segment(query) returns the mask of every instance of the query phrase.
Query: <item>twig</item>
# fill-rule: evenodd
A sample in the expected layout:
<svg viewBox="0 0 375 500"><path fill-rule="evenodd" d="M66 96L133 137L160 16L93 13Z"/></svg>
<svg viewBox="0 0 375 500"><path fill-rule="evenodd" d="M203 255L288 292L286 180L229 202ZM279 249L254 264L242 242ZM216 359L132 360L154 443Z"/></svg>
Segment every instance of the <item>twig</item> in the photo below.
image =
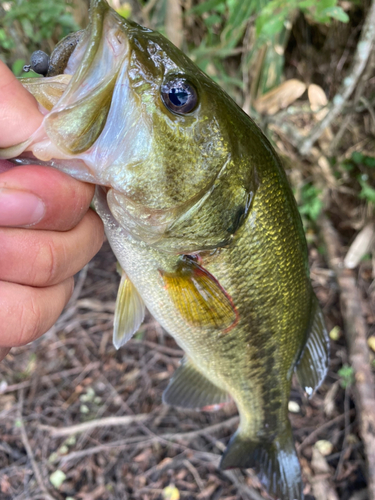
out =
<svg viewBox="0 0 375 500"><path fill-rule="evenodd" d="M82 369L81 366L73 368L60 372L42 376L38 381L40 383L45 383L53 381L59 381L66 377L73 375L87 373L100 367L102 362L93 362ZM3 394L8 393L27 388L31 385L34 379L35 378L18 383L10 385L1 390L0 391L0 395Z"/></svg>
<svg viewBox="0 0 375 500"><path fill-rule="evenodd" d="M126 448L131 444L135 445L135 444L147 442L150 445L155 442L166 441L172 441L191 440L200 435L204 434L213 433L227 427L229 428L239 423L239 417L232 417L226 421L193 431L182 433L166 433L159 435L154 435L153 437L141 435L134 436L102 445L95 446L85 450L77 451L61 457L61 462L64 464L74 459L80 459L86 456L104 452L114 448ZM64 435L72 435L71 429L78 426L73 426L64 428ZM46 426L41 426L46 431L56 430L52 427ZM55 434L53 437L57 437Z"/></svg>
<svg viewBox="0 0 375 500"><path fill-rule="evenodd" d="M299 453L307 446L312 444L316 439L320 433L326 430L330 427L339 423L343 420L345 420L345 415L341 414L327 422L326 422L318 427L313 431L298 445L296 445L297 450ZM354 415L355 410L351 410L349 413L349 417Z"/></svg>
<svg viewBox="0 0 375 500"><path fill-rule="evenodd" d="M68 436L88 431L98 427L121 426L126 426L135 422L142 422L146 420L150 417L150 414L140 414L138 415L111 417L97 419L80 424L70 426L61 428L57 428L52 426L40 425L39 428L50 433L50 437L54 438ZM184 433L167 433L154 437L167 439L192 438L196 437L207 432L215 432L224 428L232 427L239 422L239 417L235 416L223 422L199 429L195 431L191 431Z"/></svg>
<svg viewBox="0 0 375 500"><path fill-rule="evenodd" d="M248 486L244 479L244 475L243 471L236 469L238 470L220 470L220 472L230 480L236 487L241 495L243 500L264 500L264 497L259 494L253 487ZM200 458L205 461L209 461L215 465L218 470L219 468L219 455L213 453L205 452L200 452L195 452L195 457L199 459ZM246 470L246 476L259 482L259 481L255 474L250 470ZM213 440L216 447L222 451L227 447L217 440Z"/></svg>
<svg viewBox="0 0 375 500"><path fill-rule="evenodd" d="M135 345L144 345L151 348L151 349L156 350L168 355L175 357L182 357L183 353L183 351L179 349L170 348L166 346L160 345L150 341L144 340L138 340L132 339L131 342Z"/></svg>
<svg viewBox="0 0 375 500"><path fill-rule="evenodd" d="M79 297L87 277L88 270L89 268L89 264L86 264L79 273L78 276L73 293L69 301L68 306L73 305Z"/></svg>
<svg viewBox="0 0 375 500"><path fill-rule="evenodd" d="M354 271L344 268L341 247L337 233L326 217L322 215L320 223L327 250L329 265L335 272L340 292L341 308L344 322L346 342L348 347L349 359L355 374L354 397L359 416L361 438L363 442L367 460L367 467L369 500L375 500L375 399L374 382L369 359L369 350L366 335L366 325L361 310L361 304Z"/></svg>
<svg viewBox="0 0 375 500"><path fill-rule="evenodd" d="M370 55L375 37L375 0L372 0L370 8L364 23L359 41L356 48L351 69L348 76L344 79L339 90L333 99L328 112L321 122L314 127L308 136L301 141L298 148L301 155L307 155L315 142L321 136L324 131L334 120L341 112L346 102L356 87L359 79L364 70Z"/></svg>
<svg viewBox="0 0 375 500"><path fill-rule="evenodd" d="M239 492L241 496L244 500L264 500L264 498L254 489L248 486L245 481L243 475L240 470L226 470L221 472L235 485Z"/></svg>
<svg viewBox="0 0 375 500"><path fill-rule="evenodd" d="M191 473L193 476L196 483L198 487L201 492L204 490L204 484L197 470L189 461L185 459L182 463Z"/></svg>
<svg viewBox="0 0 375 500"><path fill-rule="evenodd" d="M347 452L348 442L348 438L350 431L349 403L349 389L348 385L345 389L344 404L345 428L345 432L341 451L339 460L336 469L334 476L334 480L339 480L341 477L342 470L345 458Z"/></svg>
<svg viewBox="0 0 375 500"><path fill-rule="evenodd" d="M39 428L49 432L52 438L56 438L68 436L89 431L95 428L114 426L127 426L133 423L138 422L142 422L151 416L148 414L138 414L140 415L123 416L102 418L93 420L79 424L61 428L57 428L50 426L44 425L40 425Z"/></svg>
<svg viewBox="0 0 375 500"><path fill-rule="evenodd" d="M375 113L374 109L371 105L371 104L368 100L368 99L363 96L362 96L360 100L361 101L362 101L369 113L372 119L372 130L374 130L375 122Z"/></svg>
<svg viewBox="0 0 375 500"><path fill-rule="evenodd" d="M17 411L17 419L21 434L21 438L31 464L36 479L40 489L43 493L45 500L57 500L48 492L43 480L41 473L38 467L35 459L33 453L25 428L22 415L22 411L24 399L24 393L22 388L19 392L19 405Z"/></svg>
<svg viewBox="0 0 375 500"><path fill-rule="evenodd" d="M74 314L76 310L76 303L84 285L87 275L89 267L88 263L80 272L77 279L73 293L64 311L56 323L55 328L57 329L61 328L61 326L65 324L67 320L71 318Z"/></svg>
<svg viewBox="0 0 375 500"><path fill-rule="evenodd" d="M349 112L344 118L337 133L335 135L329 147L328 151L329 155L333 156L349 124L352 120L352 113Z"/></svg>

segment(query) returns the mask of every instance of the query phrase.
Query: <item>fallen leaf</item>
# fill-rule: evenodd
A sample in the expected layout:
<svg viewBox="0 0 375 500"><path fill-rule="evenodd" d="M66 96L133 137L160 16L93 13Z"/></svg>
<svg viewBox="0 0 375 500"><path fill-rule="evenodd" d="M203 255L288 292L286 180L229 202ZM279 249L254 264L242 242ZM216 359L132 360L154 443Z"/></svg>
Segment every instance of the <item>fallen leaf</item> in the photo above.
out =
<svg viewBox="0 0 375 500"><path fill-rule="evenodd" d="M51 483L54 487L55 489L59 489L65 480L66 478L66 476L64 472L58 469L50 475L49 479Z"/></svg>
<svg viewBox="0 0 375 500"><path fill-rule="evenodd" d="M300 411L300 407L298 403L294 401L289 401L288 406L288 411L292 413L299 413Z"/></svg>
<svg viewBox="0 0 375 500"><path fill-rule="evenodd" d="M375 224L371 222L364 227L357 235L351 245L345 257L344 262L344 266L349 269L353 269L358 266L360 262L365 255L370 252L375 233Z"/></svg>
<svg viewBox="0 0 375 500"><path fill-rule="evenodd" d="M263 95L254 102L254 107L259 113L272 115L278 112L279 110L287 107L300 97L306 89L306 85L302 82L296 79L290 79Z"/></svg>
<svg viewBox="0 0 375 500"><path fill-rule="evenodd" d="M310 84L308 88L308 97L312 111L316 112L328 104L328 101L325 93L323 89L319 86L315 84Z"/></svg>
<svg viewBox="0 0 375 500"><path fill-rule="evenodd" d="M321 454L321 455L326 456L330 455L332 453L333 447L332 443L327 440L318 440L315 444L316 449L318 449Z"/></svg>
<svg viewBox="0 0 375 500"><path fill-rule="evenodd" d="M180 498L180 494L178 489L173 485L168 485L170 486L165 487L162 492L163 500L179 500Z"/></svg>
<svg viewBox="0 0 375 500"><path fill-rule="evenodd" d="M369 346L372 350L373 351L375 352L375 336L373 335L369 337L367 341Z"/></svg>

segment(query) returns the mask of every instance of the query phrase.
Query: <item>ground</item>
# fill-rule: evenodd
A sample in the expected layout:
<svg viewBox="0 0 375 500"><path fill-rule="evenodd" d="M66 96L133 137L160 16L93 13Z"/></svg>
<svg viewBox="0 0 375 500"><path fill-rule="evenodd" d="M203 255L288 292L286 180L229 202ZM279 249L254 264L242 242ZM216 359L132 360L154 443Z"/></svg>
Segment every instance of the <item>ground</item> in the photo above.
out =
<svg viewBox="0 0 375 500"><path fill-rule="evenodd" d="M12 350L0 367L0 500L59 499L105 500L198 499L227 500L268 498L264 493L259 493L257 481L252 472L235 470L223 472L218 469L219 457L238 423L236 408L231 404L216 412L186 411L165 406L161 402L161 396L183 353L150 315L135 338L117 352L111 344L114 304L118 282L115 259L106 243L102 250L78 277L75 296L53 329L38 341L28 346ZM358 435L356 413L351 396L350 369L345 380L337 375L338 368L347 363L347 354L341 330L342 324L335 281L321 256L314 250L310 253L313 284L325 313L329 329L335 326L335 341L331 341L331 366L325 382L311 400L307 400L296 382L292 386L290 415L305 482L306 499L321 498L347 500L366 498L365 462L362 442ZM359 281L364 297L363 306L368 322L374 323L374 309L366 298L371 280L371 270L368 264L359 267ZM87 424L76 431L69 426Z"/></svg>

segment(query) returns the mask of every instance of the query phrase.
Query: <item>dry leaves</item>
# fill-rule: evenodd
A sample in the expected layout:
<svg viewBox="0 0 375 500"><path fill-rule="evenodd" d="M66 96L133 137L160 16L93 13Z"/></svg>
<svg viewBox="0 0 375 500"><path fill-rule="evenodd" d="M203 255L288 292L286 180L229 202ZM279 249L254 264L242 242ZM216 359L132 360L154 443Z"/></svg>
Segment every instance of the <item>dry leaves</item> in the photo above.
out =
<svg viewBox="0 0 375 500"><path fill-rule="evenodd" d="M290 79L263 95L254 102L255 109L260 113L270 115L276 114L280 110L286 108L299 98L306 91L306 85L302 82L296 79Z"/></svg>

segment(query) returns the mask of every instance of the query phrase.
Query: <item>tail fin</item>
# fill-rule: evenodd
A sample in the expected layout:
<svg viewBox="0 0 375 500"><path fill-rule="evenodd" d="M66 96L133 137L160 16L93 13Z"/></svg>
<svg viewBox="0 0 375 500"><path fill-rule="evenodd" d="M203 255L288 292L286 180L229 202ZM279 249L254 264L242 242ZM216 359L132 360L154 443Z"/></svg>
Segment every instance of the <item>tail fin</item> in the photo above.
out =
<svg viewBox="0 0 375 500"><path fill-rule="evenodd" d="M299 463L295 449L291 429L289 426L282 434L276 437L274 441L257 441L249 439L238 430L232 437L223 455L220 465L222 469L235 468L252 468L257 474L260 481L271 495L275 495L280 500L303 500L304 496L302 491L303 487Z"/></svg>

